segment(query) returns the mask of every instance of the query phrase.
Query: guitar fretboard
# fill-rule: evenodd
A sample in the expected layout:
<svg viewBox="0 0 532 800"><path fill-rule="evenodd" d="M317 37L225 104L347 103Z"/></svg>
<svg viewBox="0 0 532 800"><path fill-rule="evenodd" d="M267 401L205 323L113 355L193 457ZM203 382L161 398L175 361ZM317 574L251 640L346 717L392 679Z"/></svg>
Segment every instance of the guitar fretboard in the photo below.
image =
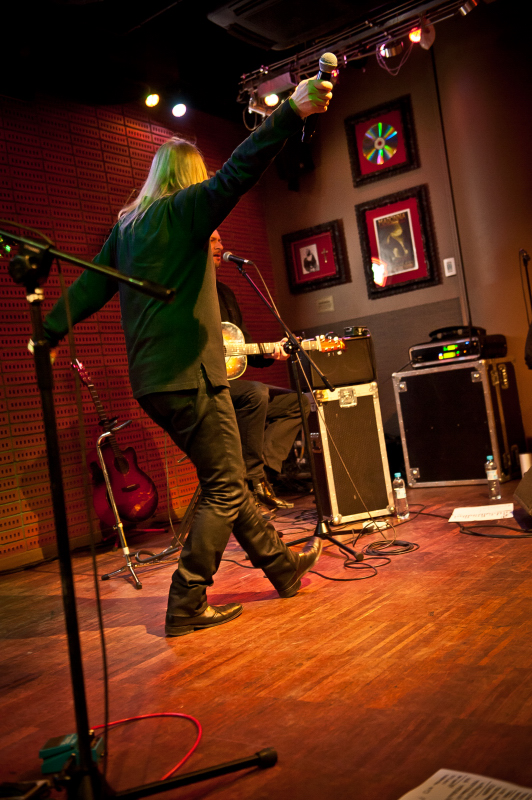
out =
<svg viewBox="0 0 532 800"><path fill-rule="evenodd" d="M273 354L276 343L242 343L242 344L230 342L224 345L225 356L252 355L262 354L267 356ZM306 340L300 343L303 349L308 350L317 350L321 349L320 344L317 340Z"/></svg>

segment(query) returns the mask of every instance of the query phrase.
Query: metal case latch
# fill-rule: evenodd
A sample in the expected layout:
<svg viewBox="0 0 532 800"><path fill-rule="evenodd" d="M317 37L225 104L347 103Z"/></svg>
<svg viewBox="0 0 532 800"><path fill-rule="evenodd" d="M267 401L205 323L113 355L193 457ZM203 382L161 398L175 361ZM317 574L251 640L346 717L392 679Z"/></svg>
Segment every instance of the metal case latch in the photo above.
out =
<svg viewBox="0 0 532 800"><path fill-rule="evenodd" d="M351 407L357 405L357 397L356 392L354 388L350 387L351 388L343 388L338 390L339 406L341 408Z"/></svg>
<svg viewBox="0 0 532 800"><path fill-rule="evenodd" d="M501 389L507 390L509 387L509 383L507 367L505 363L499 363L498 367L500 382Z"/></svg>
<svg viewBox="0 0 532 800"><path fill-rule="evenodd" d="M323 448L322 441L320 433L311 432L310 435L311 448L313 453L323 453Z"/></svg>

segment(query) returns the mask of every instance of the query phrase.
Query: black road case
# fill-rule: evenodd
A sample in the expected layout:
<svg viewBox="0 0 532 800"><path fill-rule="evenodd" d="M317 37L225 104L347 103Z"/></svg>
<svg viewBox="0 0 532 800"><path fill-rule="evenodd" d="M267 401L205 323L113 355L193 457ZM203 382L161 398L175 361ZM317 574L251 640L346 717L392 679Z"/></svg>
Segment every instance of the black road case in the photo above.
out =
<svg viewBox="0 0 532 800"><path fill-rule="evenodd" d="M478 360L425 369L406 370L392 375L407 476L409 486L438 486L457 484L478 484L487 482L484 467L487 455L493 454L502 482L519 476L519 452L526 452L525 440L513 363L506 361Z"/></svg>
<svg viewBox="0 0 532 800"><path fill-rule="evenodd" d="M393 497L376 382L371 383L340 387L331 392L325 389L314 392L315 400L309 418L309 426L318 480L318 489L323 507L324 514L332 519L333 525L390 513L393 506Z"/></svg>

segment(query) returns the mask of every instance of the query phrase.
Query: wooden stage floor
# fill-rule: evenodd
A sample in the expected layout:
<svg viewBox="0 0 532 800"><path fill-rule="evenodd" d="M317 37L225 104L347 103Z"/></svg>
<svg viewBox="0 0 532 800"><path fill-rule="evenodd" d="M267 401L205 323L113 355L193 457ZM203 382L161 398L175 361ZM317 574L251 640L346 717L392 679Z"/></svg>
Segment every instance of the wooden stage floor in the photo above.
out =
<svg viewBox="0 0 532 800"><path fill-rule="evenodd" d="M244 602L244 614L232 623L175 639L164 639L163 622L172 565L143 573L141 592L123 578L100 583L109 664L110 720L158 712L180 712L198 717L204 729L203 741L183 770L199 769L252 754L267 746L278 750L278 765L265 771L249 770L171 792L181 798L311 800L322 798L370 800L394 800L442 767L483 774L532 788L532 539L483 538L460 533L457 526L435 516L414 516L397 530L397 539L418 544L418 549L392 557L371 576L370 570L344 568L344 558L335 547L327 547L317 569L337 582L312 574L305 578L302 591L293 599L280 599L260 572L223 561L210 596L211 603ZM28 780L40 776L39 748L51 737L75 731L57 561L2 577L1 716L1 780ZM156 718L126 725L111 732L108 779L116 791L158 779L178 762L194 741L194 728L187 720ZM73 556L91 725L103 721L102 673L91 562L86 551ZM409 490L410 507L448 516L454 506L486 504L486 486ZM287 540L311 529L312 498L298 499L295 513L283 519ZM122 565L121 553L108 550L97 554L100 575ZM226 555L243 563L243 554L232 540ZM169 543L169 537L159 535L149 542L159 550ZM503 486L503 498L511 500L515 482ZM357 550L383 536L372 535L358 542ZM133 550L149 543L138 536L130 542Z"/></svg>

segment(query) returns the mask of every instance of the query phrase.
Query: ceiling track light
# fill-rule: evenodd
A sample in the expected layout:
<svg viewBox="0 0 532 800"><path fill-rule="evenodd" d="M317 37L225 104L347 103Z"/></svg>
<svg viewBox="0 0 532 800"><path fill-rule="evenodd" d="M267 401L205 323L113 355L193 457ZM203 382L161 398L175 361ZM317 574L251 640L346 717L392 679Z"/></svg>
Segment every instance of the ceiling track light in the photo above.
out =
<svg viewBox="0 0 532 800"><path fill-rule="evenodd" d="M478 0L467 0L464 4L459 7L459 13L463 16L465 16L471 12L478 4Z"/></svg>
<svg viewBox="0 0 532 800"><path fill-rule="evenodd" d="M395 9L389 10L320 41L319 45L311 47L293 56L245 74L241 76L237 101L248 104L249 110L264 116L272 111L265 106L263 98L269 93L283 96L282 88L276 85L276 81L282 81L284 76L289 76L295 86L300 80L314 76L317 62L324 51L334 52L338 59L339 66L344 67L355 61L362 63L374 52L381 67L397 75L397 66L390 66L390 60L399 55L399 70L408 57L418 36L420 46L427 51L435 41L435 25L459 14L465 16L479 4L480 0L402 0L401 10Z"/></svg>
<svg viewBox="0 0 532 800"><path fill-rule="evenodd" d="M424 22L421 29L421 34L419 42L421 48L427 50L431 47L434 42L435 38L435 29L433 25L425 21Z"/></svg>
<svg viewBox="0 0 532 800"><path fill-rule="evenodd" d="M391 58L399 55L403 52L404 46L403 41L390 41L380 46L379 51L381 55L385 58Z"/></svg>

